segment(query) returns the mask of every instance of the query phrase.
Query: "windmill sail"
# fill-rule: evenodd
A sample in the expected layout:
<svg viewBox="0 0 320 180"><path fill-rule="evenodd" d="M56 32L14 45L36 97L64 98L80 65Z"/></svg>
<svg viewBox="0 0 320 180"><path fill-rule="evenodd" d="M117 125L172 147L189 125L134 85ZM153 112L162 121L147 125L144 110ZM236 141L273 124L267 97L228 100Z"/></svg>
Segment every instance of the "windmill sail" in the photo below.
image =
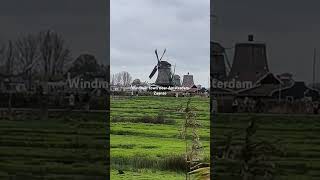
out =
<svg viewBox="0 0 320 180"><path fill-rule="evenodd" d="M160 61L161 61L166 51L166 49L165 49L160 59Z"/></svg>
<svg viewBox="0 0 320 180"><path fill-rule="evenodd" d="M158 73L157 78L155 82L156 85L163 86L168 86L172 85L172 78L171 65L169 62L165 61L162 60L166 52L166 48L163 52L160 59L159 60L159 55L157 49L155 49L155 53L157 60L157 64L154 68L149 76L150 79L154 76L157 71Z"/></svg>
<svg viewBox="0 0 320 180"><path fill-rule="evenodd" d="M153 70L149 76L150 79L153 77L156 72L158 68L158 65L156 65Z"/></svg>
<svg viewBox="0 0 320 180"><path fill-rule="evenodd" d="M158 62L160 61L157 50L156 48L155 52Z"/></svg>

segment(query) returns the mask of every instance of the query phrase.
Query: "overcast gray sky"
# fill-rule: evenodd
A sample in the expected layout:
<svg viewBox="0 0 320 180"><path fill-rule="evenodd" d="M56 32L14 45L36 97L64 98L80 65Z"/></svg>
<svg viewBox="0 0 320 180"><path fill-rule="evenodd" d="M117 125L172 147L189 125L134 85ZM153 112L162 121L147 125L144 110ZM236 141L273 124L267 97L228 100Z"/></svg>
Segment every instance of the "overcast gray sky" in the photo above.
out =
<svg viewBox="0 0 320 180"><path fill-rule="evenodd" d="M150 81L148 77L157 62L154 52L156 48L162 53L163 48L167 48L167 53L163 59L169 61L172 65L176 64L176 74L182 76L188 72L194 75L195 83L208 87L210 55L209 47L210 31L210 0L111 0L111 73L123 71L128 71L134 78L138 78L144 81L154 82L156 78L156 74Z"/></svg>
<svg viewBox="0 0 320 180"><path fill-rule="evenodd" d="M309 0L305 1L301 0L240 0L214 0L212 11L218 18L212 26L211 33L213 39L221 43L226 47L233 47L236 42L242 42L247 40L247 35L250 33L254 34L257 41L262 41L267 43L268 60L271 71L275 73L289 72L293 74L295 79L310 82L312 81L313 48L318 48L317 69L317 80L320 81L320 22L319 24L320 13L319 9L320 5L320 1L316 0ZM229 59L233 59L233 52L229 51Z"/></svg>
<svg viewBox="0 0 320 180"><path fill-rule="evenodd" d="M63 37L72 51L72 55L76 58L83 53L88 53L96 56L99 61L108 64L109 56L108 52L109 34L108 29L109 23L108 10L106 0L96 0L92 1L84 0L15 0L1 0L0 13L0 43L3 43L9 40L13 40L22 35L33 33L50 29L60 33Z"/></svg>

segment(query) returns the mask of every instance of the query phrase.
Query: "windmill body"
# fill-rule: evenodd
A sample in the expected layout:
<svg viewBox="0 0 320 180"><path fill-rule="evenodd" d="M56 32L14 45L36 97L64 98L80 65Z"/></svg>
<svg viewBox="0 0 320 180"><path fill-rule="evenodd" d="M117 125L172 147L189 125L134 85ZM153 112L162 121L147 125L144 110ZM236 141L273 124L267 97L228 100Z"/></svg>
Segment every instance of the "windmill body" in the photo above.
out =
<svg viewBox="0 0 320 180"><path fill-rule="evenodd" d="M227 75L226 69L225 58L225 49L219 43L211 42L211 50L210 54L211 58L211 66L210 66L213 78L220 80L222 80L226 79Z"/></svg>
<svg viewBox="0 0 320 180"><path fill-rule="evenodd" d="M181 80L180 76L175 74L173 77L173 82L174 86L181 87Z"/></svg>
<svg viewBox="0 0 320 180"><path fill-rule="evenodd" d="M173 80L174 75L171 70L171 65L170 63L166 61L162 61L162 59L166 51L165 49L161 57L162 58L159 58L157 49L156 51L155 49L155 53L157 58L157 66L156 64L153 70L149 76L150 79L154 76L157 71L158 73L157 78L155 82L156 85L160 86L169 87L167 86L172 86L174 85Z"/></svg>
<svg viewBox="0 0 320 180"><path fill-rule="evenodd" d="M190 88L196 84L194 84L193 75L190 75L188 72L188 74L183 76L183 80L182 85L184 87L189 87Z"/></svg>
<svg viewBox="0 0 320 180"><path fill-rule="evenodd" d="M234 58L230 74L229 75L229 79L234 79L244 81L250 81L254 82L264 75L269 72L269 70L267 61L266 44L262 43L253 42L253 36L249 34L248 41L249 42L241 43L237 43L235 47L235 51Z"/></svg>
<svg viewBox="0 0 320 180"><path fill-rule="evenodd" d="M172 85L172 77L171 68L171 64L166 61L160 61L158 69L158 74L157 78L155 82L156 85L163 86L168 86Z"/></svg>

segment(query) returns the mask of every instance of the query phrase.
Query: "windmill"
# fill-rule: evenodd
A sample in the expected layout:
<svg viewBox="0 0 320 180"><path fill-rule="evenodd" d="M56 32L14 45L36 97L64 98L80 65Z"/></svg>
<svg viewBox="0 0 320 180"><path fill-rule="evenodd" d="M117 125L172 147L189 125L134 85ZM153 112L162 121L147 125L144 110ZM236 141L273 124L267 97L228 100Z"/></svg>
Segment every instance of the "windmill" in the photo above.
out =
<svg viewBox="0 0 320 180"><path fill-rule="evenodd" d="M173 86L177 86L180 87L181 85L181 80L179 75L175 74L176 64L174 67L173 75L172 76Z"/></svg>
<svg viewBox="0 0 320 180"><path fill-rule="evenodd" d="M218 43L214 42L211 41L211 48L210 52L211 60L211 72L212 74L215 79L223 80L227 78L227 74L230 72L231 68L230 62L226 53L226 48L225 48Z"/></svg>
<svg viewBox="0 0 320 180"><path fill-rule="evenodd" d="M240 43L236 43L235 48L234 57L231 70L229 74L229 79L237 79L241 81L250 81L254 82L264 75L269 72L267 57L266 45L265 43L255 42L254 39L253 35L249 35L248 38L248 42Z"/></svg>
<svg viewBox="0 0 320 180"><path fill-rule="evenodd" d="M195 85L194 83L193 76L194 75L192 75L188 72L187 74L183 76L182 87L189 87L190 88Z"/></svg>
<svg viewBox="0 0 320 180"><path fill-rule="evenodd" d="M161 60L166 52L166 49L164 50L162 55L160 59L159 57L157 49L156 48L155 52L157 59L157 63L149 76L150 79L154 76L157 71L158 71L157 80L156 78L155 84L161 86L169 86L173 85L173 80L172 82L173 76L171 70L171 65L169 62Z"/></svg>

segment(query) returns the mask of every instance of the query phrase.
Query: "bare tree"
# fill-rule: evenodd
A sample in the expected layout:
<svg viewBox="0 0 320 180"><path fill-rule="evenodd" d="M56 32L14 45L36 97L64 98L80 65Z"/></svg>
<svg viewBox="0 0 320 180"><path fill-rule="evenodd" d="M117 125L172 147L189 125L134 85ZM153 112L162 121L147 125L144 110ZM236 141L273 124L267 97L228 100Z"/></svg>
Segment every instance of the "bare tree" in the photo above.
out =
<svg viewBox="0 0 320 180"><path fill-rule="evenodd" d="M2 46L0 49L0 65L1 65L5 68L0 73L1 76L8 78L17 77L22 75L25 74L26 71L30 70L32 66L22 66L20 61L19 60L21 57L18 50L17 46L15 46L16 44L11 41L9 41L7 45Z"/></svg>
<svg viewBox="0 0 320 180"><path fill-rule="evenodd" d="M124 71L123 71L115 74L114 74L112 78L112 82L116 85L123 86L127 87L128 85L129 87L132 81L132 77L128 72Z"/></svg>
<svg viewBox="0 0 320 180"><path fill-rule="evenodd" d="M4 57L5 51L5 45L1 45L0 48L0 66L4 65L5 62L4 58L5 59ZM0 73L4 73L5 72L0 72Z"/></svg>
<svg viewBox="0 0 320 180"><path fill-rule="evenodd" d="M14 50L12 41L9 41L8 44L7 48L6 48L4 56L6 57L4 57L5 63L5 71L4 73L8 76L12 75L14 72L14 59L15 61L14 56Z"/></svg>
<svg viewBox="0 0 320 180"><path fill-rule="evenodd" d="M3 46L1 49L1 55L2 55L1 59L3 60L4 66L4 72L0 72L0 75L6 77L6 89L7 89L9 93L8 104L8 110L10 120L12 117L12 90L10 86L10 84L11 80L14 75L14 62L15 60L13 43L10 41L9 41L7 46Z"/></svg>
<svg viewBox="0 0 320 180"><path fill-rule="evenodd" d="M47 94L48 90L48 83L49 79L53 78L58 75L62 75L63 71L64 71L64 67L68 60L70 60L70 50L66 47L65 42L62 37L58 34L49 30L48 31L39 33L39 39L40 45L39 43L40 62L40 66L43 76L42 80L43 82L42 88L44 93L41 99L42 118L47 120L48 116L48 98Z"/></svg>
<svg viewBox="0 0 320 180"><path fill-rule="evenodd" d="M27 35L27 36L20 38L16 41L15 46L17 50L17 54L18 58L17 59L19 63L18 63L21 69L25 72L25 76L28 81L28 89L32 88L31 87L32 81L33 67L37 62L39 58L39 44L38 37L37 37L33 35Z"/></svg>
<svg viewBox="0 0 320 180"><path fill-rule="evenodd" d="M123 84L123 86L128 87L126 86L130 86L132 79L131 75L127 72L125 71L121 72L121 73Z"/></svg>
<svg viewBox="0 0 320 180"><path fill-rule="evenodd" d="M42 32L39 34L40 46L40 62L42 69L44 77L47 80L52 77L63 73L65 66L66 63L70 60L71 60L71 55L70 50L66 47L65 42L62 37L58 34L54 32L50 31L45 31L47 32Z"/></svg>
<svg viewBox="0 0 320 180"><path fill-rule="evenodd" d="M44 77L42 78L43 84L42 89L47 93L48 85L48 80L58 75L62 76L65 69L65 65L71 60L70 50L66 47L65 42L62 37L58 34L54 32L50 31L42 32L36 35L28 35L20 38L15 42L9 41L7 45L0 47L0 64L3 70L0 73L1 76L6 78L7 83L9 92L9 111L11 108L11 91L13 90L8 87L13 77L24 77L28 79L30 89L32 82L32 77L35 68L32 68L36 65L40 67L36 70ZM47 112L47 103L41 105L41 107L46 109L45 111ZM46 101L46 97L39 97L44 101Z"/></svg>
<svg viewBox="0 0 320 180"><path fill-rule="evenodd" d="M116 73L115 76L115 81L116 85L117 85L121 86L122 84L122 78L120 73Z"/></svg>
<svg viewBox="0 0 320 180"><path fill-rule="evenodd" d="M116 79L115 81L115 75L113 74L111 78L110 83L112 85L116 85L116 81L115 83Z"/></svg>

